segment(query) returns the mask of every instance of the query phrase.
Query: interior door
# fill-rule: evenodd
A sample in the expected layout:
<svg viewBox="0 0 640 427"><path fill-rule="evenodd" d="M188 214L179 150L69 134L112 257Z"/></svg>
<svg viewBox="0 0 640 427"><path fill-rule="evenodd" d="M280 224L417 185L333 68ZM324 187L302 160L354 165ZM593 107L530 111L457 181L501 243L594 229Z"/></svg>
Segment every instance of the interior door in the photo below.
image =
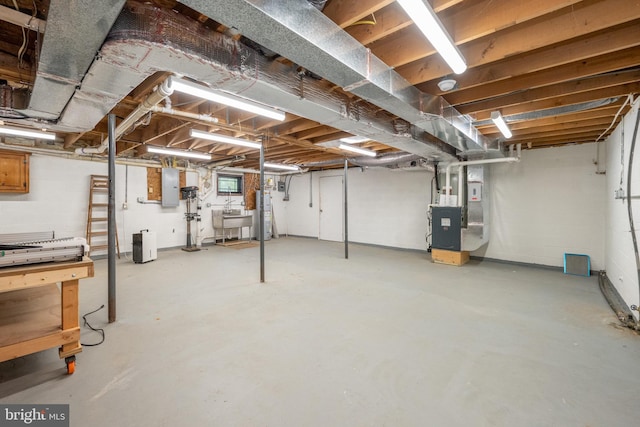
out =
<svg viewBox="0 0 640 427"><path fill-rule="evenodd" d="M333 241L343 241L343 216L344 212L343 205L343 176L328 176L326 177L320 177L319 190L319 239Z"/></svg>

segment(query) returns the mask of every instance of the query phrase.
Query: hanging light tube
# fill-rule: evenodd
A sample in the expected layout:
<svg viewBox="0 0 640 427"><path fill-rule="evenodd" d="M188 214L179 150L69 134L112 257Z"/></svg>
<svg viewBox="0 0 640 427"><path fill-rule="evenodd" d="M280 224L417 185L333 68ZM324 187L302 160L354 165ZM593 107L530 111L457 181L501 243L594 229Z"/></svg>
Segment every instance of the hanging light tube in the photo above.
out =
<svg viewBox="0 0 640 427"><path fill-rule="evenodd" d="M300 167L296 165L279 164L277 163L264 162L265 169L266 168L279 169L284 170L295 171L299 171Z"/></svg>
<svg viewBox="0 0 640 427"><path fill-rule="evenodd" d="M371 139L366 137L360 136L353 136L349 137L342 138L338 141L345 143L350 144L366 142L370 140Z"/></svg>
<svg viewBox="0 0 640 427"><path fill-rule="evenodd" d="M187 94L218 103L281 121L285 120L285 113L281 111L254 103L248 100L244 100L221 94L203 86L174 77L169 77L169 86L172 90Z"/></svg>
<svg viewBox="0 0 640 427"><path fill-rule="evenodd" d="M491 114L491 119L498 128L503 135L504 137L508 139L512 137L512 133L501 114L499 111L493 111Z"/></svg>
<svg viewBox="0 0 640 427"><path fill-rule="evenodd" d="M184 157L205 160L211 160L211 155L209 154L197 152L172 149L163 148L159 147L149 146L147 148L147 152L152 153L168 155Z"/></svg>
<svg viewBox="0 0 640 427"><path fill-rule="evenodd" d="M346 151L350 151L359 154L372 157L376 157L377 156L376 152L351 145L345 144L340 144L338 148Z"/></svg>
<svg viewBox="0 0 640 427"><path fill-rule="evenodd" d="M420 0L397 0L400 5L433 46L456 74L462 74L467 68L464 58L447 32L431 7L426 1Z"/></svg>
<svg viewBox="0 0 640 427"><path fill-rule="evenodd" d="M0 126L0 134L25 137L38 139L55 140L56 136L55 133L40 131L21 129L12 127Z"/></svg>
<svg viewBox="0 0 640 427"><path fill-rule="evenodd" d="M190 134L191 137L209 140L217 142L235 145L257 149L260 149L261 144L247 140L228 136L191 129Z"/></svg>

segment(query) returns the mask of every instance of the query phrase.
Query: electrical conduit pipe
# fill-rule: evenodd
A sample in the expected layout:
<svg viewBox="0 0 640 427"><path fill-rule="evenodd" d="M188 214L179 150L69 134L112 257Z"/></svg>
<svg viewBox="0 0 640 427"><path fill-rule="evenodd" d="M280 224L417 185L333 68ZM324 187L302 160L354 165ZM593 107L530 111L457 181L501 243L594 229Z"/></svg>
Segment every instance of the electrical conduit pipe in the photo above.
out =
<svg viewBox="0 0 640 427"><path fill-rule="evenodd" d="M115 134L116 141L121 136L137 122L141 118L146 114L153 110L154 107L173 93L173 89L171 86L171 79L167 78L163 83L158 86L156 90L149 95L139 106L116 127ZM104 139L99 147L76 148L75 153L77 154L102 154L108 149L108 139Z"/></svg>
<svg viewBox="0 0 640 427"><path fill-rule="evenodd" d="M517 157L510 157L491 159L473 160L469 161L453 162L448 165L445 170L446 179L445 184L446 198L445 198L447 207L449 204L449 197L450 199L449 189L451 185L451 169L454 167L458 167L458 172L459 176L458 181L458 196L457 205L462 207L462 200L463 180L461 179L462 175L463 167L469 165L480 165L498 163L505 163L518 162L520 161L521 145L517 144Z"/></svg>

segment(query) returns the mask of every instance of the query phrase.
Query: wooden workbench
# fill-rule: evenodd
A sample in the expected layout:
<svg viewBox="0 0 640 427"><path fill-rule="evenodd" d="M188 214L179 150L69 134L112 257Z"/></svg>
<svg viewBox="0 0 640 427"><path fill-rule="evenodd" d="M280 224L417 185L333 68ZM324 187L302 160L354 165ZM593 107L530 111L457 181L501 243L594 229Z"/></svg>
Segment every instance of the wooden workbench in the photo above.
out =
<svg viewBox="0 0 640 427"><path fill-rule="evenodd" d="M71 374L75 369L75 354L81 352L80 337L78 289L80 279L94 276L93 261L86 256L82 261L70 262L56 262L25 266L0 268L0 362L59 346L59 357L65 359L67 366L67 372Z"/></svg>

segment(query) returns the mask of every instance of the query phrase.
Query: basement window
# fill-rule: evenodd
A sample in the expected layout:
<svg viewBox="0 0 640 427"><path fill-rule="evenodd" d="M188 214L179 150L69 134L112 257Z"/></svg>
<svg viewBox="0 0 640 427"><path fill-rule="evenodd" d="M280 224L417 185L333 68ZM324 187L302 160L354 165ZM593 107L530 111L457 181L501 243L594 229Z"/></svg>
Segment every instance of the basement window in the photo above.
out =
<svg viewBox="0 0 640 427"><path fill-rule="evenodd" d="M243 175L227 175L217 174L217 191L218 195L243 195Z"/></svg>

